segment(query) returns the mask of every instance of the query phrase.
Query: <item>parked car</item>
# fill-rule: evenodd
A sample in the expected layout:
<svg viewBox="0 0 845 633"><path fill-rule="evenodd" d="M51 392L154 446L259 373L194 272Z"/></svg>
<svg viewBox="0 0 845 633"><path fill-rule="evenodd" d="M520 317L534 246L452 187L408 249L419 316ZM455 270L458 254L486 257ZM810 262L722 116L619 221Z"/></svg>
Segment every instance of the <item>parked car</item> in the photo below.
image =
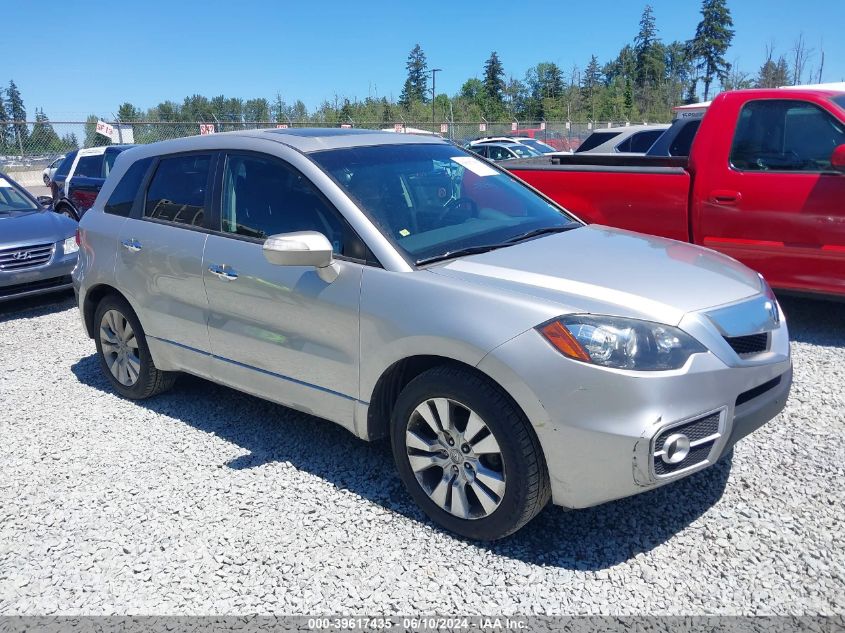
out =
<svg viewBox="0 0 845 633"><path fill-rule="evenodd" d="M551 154L559 151L551 146L538 140L528 137L515 136L511 137L502 136L500 137L485 137L474 140L469 143L470 149L475 145L491 143L518 143L529 147L540 154Z"/></svg>
<svg viewBox="0 0 845 633"><path fill-rule="evenodd" d="M53 213L43 207L28 191L0 172L0 302L22 297L70 289L72 287L70 274L77 261L76 222Z"/></svg>
<svg viewBox="0 0 845 633"><path fill-rule="evenodd" d="M78 221L93 203L118 154L133 146L129 145L109 145L78 150L70 153L58 167L54 175L51 187L53 198L53 210Z"/></svg>
<svg viewBox="0 0 845 633"><path fill-rule="evenodd" d="M723 252L762 273L776 289L832 296L845 297L845 93L822 89L770 90L722 92L706 110L687 157L557 156L545 161L508 165L513 173L588 221L696 243Z"/></svg>
<svg viewBox="0 0 845 633"><path fill-rule="evenodd" d="M74 279L85 329L95 341L102 369L115 391L127 398L147 398L172 387L177 372L188 372L330 420L369 441L389 435L399 475L418 505L437 523L470 538L495 539L519 529L549 502L577 509L649 490L713 465L738 440L781 411L792 381L788 331L775 297L759 275L727 257L700 247L603 227L589 227L497 167L442 139L364 130L245 130L160 142L124 152L80 227L81 257Z"/></svg>
<svg viewBox="0 0 845 633"><path fill-rule="evenodd" d="M557 131L540 128L523 128L516 131L519 138L528 138L538 140L552 147L556 150L554 151L571 153L573 150L573 143L567 135Z"/></svg>
<svg viewBox="0 0 845 633"><path fill-rule="evenodd" d="M633 125L594 130L575 150L575 153L614 153L645 154L660 136L669 128L669 124L654 124L650 125Z"/></svg>
<svg viewBox="0 0 845 633"><path fill-rule="evenodd" d="M466 148L478 155L489 159L493 161L501 161L542 156L541 153L525 145L519 143L499 142L492 142L488 143L472 144Z"/></svg>
<svg viewBox="0 0 845 633"><path fill-rule="evenodd" d="M42 178L45 186L49 187L53 177L58 167L64 159L66 155L61 155L56 158L43 170L42 174Z"/></svg>

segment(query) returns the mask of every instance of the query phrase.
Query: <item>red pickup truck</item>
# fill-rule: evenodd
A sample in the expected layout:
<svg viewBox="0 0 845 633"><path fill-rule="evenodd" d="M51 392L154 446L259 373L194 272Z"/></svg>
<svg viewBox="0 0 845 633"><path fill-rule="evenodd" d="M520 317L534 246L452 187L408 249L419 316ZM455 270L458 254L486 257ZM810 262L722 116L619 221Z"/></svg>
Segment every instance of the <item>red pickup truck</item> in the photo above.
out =
<svg viewBox="0 0 845 633"><path fill-rule="evenodd" d="M845 296L845 89L770 89L725 92L716 97L706 110L687 157L646 157L573 155L513 161L503 166L586 221L690 242L718 250L761 272L775 288L827 295Z"/></svg>

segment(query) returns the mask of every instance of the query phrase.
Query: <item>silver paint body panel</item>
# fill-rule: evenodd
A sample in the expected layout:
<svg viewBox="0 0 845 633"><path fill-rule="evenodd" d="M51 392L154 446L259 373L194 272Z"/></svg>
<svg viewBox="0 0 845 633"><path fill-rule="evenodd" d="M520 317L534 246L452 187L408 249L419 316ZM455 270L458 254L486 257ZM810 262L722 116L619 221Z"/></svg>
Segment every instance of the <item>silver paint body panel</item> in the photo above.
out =
<svg viewBox="0 0 845 633"><path fill-rule="evenodd" d="M777 324L758 313L765 301L758 275L733 260L703 248L596 225L418 269L410 266L351 199L306 156L309 151L360 144L442 142L434 139L384 133L316 136L257 131L182 139L133 148L120 155L95 204L81 222L84 245L74 278L82 308L89 291L105 283L128 297L149 337L154 361L161 369L186 371L331 420L368 440L368 407L379 378L397 361L418 355L439 356L477 368L498 383L522 409L536 431L548 465L555 504L583 507L660 486L647 467L651 439L668 424L721 408L730 427L737 395L787 373L791 366L787 328L782 313ZM328 284L311 268L273 266L262 255L261 243L144 220L126 220L103 213L103 205L126 169L138 158L191 150L247 150L276 156L295 166L325 194L378 258L381 267L338 259L339 277ZM671 371L642 372L608 369L570 360L557 352L534 328L560 315L586 312L650 320L682 327L710 351L692 356L683 368ZM739 358L725 339L727 329L771 331L771 349L750 359ZM238 278L229 282L207 270L213 265L233 268ZM120 245L125 238L143 243L143 250L133 253Z"/></svg>

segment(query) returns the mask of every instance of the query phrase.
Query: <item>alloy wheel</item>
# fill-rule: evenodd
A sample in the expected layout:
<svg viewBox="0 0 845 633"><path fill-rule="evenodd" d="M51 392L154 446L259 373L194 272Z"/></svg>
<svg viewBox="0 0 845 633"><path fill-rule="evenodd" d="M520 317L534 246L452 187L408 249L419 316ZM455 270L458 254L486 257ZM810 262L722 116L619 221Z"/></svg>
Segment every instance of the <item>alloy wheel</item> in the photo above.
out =
<svg viewBox="0 0 845 633"><path fill-rule="evenodd" d="M431 398L418 405L410 416L405 433L405 442L408 459L418 483L430 498L442 509L461 519L479 519L489 516L499 507L505 493L506 479L501 449L491 430L480 416L465 405L447 398Z"/></svg>
<svg viewBox="0 0 845 633"><path fill-rule="evenodd" d="M103 316L100 326L99 335L103 356L113 376L123 385L130 387L136 383L140 374L140 359L138 342L132 327L126 317L117 310L108 310Z"/></svg>

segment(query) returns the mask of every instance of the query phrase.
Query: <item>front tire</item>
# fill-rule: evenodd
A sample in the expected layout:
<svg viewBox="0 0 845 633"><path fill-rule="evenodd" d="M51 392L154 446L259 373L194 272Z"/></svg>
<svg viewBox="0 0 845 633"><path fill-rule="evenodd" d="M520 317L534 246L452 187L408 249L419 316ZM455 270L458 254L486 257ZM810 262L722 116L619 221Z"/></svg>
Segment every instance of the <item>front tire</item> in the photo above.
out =
<svg viewBox="0 0 845 633"><path fill-rule="evenodd" d="M177 374L173 372L165 372L156 368L151 357L143 329L136 315L124 298L114 295L110 295L101 300L95 313L95 341L101 368L113 387L121 396L131 399L142 399L154 396L170 389L174 384Z"/></svg>
<svg viewBox="0 0 845 633"><path fill-rule="evenodd" d="M402 391L395 406L391 422L391 442L398 472L409 493L428 516L446 529L471 539L494 540L515 532L531 520L550 500L550 487L544 455L531 425L512 400L492 381L478 373L458 367L442 366L424 372L409 383Z"/></svg>
<svg viewBox="0 0 845 633"><path fill-rule="evenodd" d="M50 179L45 173L43 176L43 181L45 186L49 187L50 185L51 180Z"/></svg>

